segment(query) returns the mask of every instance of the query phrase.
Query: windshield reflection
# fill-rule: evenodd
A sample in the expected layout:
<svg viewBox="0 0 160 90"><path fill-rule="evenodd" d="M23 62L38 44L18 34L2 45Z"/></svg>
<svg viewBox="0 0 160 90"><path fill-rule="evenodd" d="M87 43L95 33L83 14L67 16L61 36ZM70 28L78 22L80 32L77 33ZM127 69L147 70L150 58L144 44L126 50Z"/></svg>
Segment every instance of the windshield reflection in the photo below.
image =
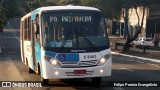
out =
<svg viewBox="0 0 160 90"><path fill-rule="evenodd" d="M42 17L42 23L43 41L43 45L44 47L61 48L65 47L66 48L80 48L95 47L99 47L108 45L108 39L106 36L105 28L105 24L101 14L97 13L61 13L57 14L44 14Z"/></svg>

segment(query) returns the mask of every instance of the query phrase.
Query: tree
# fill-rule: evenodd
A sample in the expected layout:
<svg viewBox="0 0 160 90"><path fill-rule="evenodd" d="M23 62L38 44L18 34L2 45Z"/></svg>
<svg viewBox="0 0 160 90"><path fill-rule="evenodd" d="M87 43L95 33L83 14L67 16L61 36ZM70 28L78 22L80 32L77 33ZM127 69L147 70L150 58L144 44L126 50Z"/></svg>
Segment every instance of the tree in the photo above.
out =
<svg viewBox="0 0 160 90"><path fill-rule="evenodd" d="M82 4L96 7L100 9L107 18L108 18L108 17L112 19L116 18L114 19L119 19L119 18L122 14L125 23L124 32L124 36L127 37L127 40L123 48L123 51L125 51L129 50L129 44L138 37L141 32L143 25L144 17L146 13L146 9L147 11L149 7L153 4L159 3L160 1L160 0L81 0ZM138 22L138 26L137 31L133 37L131 37L131 36L128 29L129 17L129 10L134 10L136 13L138 19L137 24ZM139 13L138 15L138 11L139 7L141 10L142 16L140 17Z"/></svg>
<svg viewBox="0 0 160 90"><path fill-rule="evenodd" d="M81 0L81 5L89 6L99 8L101 10L105 17L112 19L119 19L121 12L121 7L119 3L120 3L120 0Z"/></svg>
<svg viewBox="0 0 160 90"><path fill-rule="evenodd" d="M58 6L59 5L69 5L70 4L75 5L79 5L80 1L81 0L50 0L48 1L56 2Z"/></svg>
<svg viewBox="0 0 160 90"><path fill-rule="evenodd" d="M121 12L121 7L119 3L121 2L118 0L47 0L50 2L54 2L58 4L56 5L70 5L68 4L76 5L89 6L99 8L101 10L105 17L109 18L113 19L111 18L118 19L119 19Z"/></svg>
<svg viewBox="0 0 160 90"><path fill-rule="evenodd" d="M27 8L26 8L28 12L29 12L35 9L40 7L41 6L40 2L42 1L40 0L25 0L25 2L27 6Z"/></svg>
<svg viewBox="0 0 160 90"><path fill-rule="evenodd" d="M47 6L53 6L57 5L57 1L56 3L57 0L26 0L22 1L23 3L24 9L25 7L26 12L31 12L31 11L36 9L40 7Z"/></svg>
<svg viewBox="0 0 160 90"><path fill-rule="evenodd" d="M3 28L3 27L10 18L14 18L13 17L18 15L18 11L17 13L18 7L18 0L3 0L3 3L1 4L0 11L0 30L4 29Z"/></svg>
<svg viewBox="0 0 160 90"><path fill-rule="evenodd" d="M125 27L125 31L128 35L127 36L127 40L123 48L123 51L128 51L129 49L129 45L133 40L137 39L142 30L142 29L144 22L144 17L146 13L145 13L152 4L156 4L156 3L160 1L158 0L153 0L155 1L149 0L123 0L122 5L123 3L122 8L122 9L124 12L123 16L124 14ZM137 31L133 37L131 37L131 36L128 29L128 20L129 22L128 18L129 14L127 13L129 13L129 9L131 9L131 7L134 11L135 10L138 20L138 22L137 20L138 26ZM142 17L140 17L137 10L139 9L137 8L140 8L142 12L140 13L142 13Z"/></svg>

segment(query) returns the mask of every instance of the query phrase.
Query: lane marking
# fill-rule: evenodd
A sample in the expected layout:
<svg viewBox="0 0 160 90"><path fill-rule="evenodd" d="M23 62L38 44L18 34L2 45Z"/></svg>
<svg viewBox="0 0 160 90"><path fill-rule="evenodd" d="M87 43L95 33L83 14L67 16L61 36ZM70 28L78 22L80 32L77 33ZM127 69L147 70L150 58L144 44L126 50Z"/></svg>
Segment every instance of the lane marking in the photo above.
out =
<svg viewBox="0 0 160 90"><path fill-rule="evenodd" d="M119 90L126 90L120 87L115 87L112 89Z"/></svg>
<svg viewBox="0 0 160 90"><path fill-rule="evenodd" d="M148 62L148 64L153 66L160 67L160 65L154 64L149 64Z"/></svg>
<svg viewBox="0 0 160 90"><path fill-rule="evenodd" d="M121 70L133 71L135 71L130 69L125 68L118 68Z"/></svg>
<svg viewBox="0 0 160 90"><path fill-rule="evenodd" d="M5 38L14 39L18 39L15 37L2 37Z"/></svg>
<svg viewBox="0 0 160 90"><path fill-rule="evenodd" d="M18 41L20 41L19 37L11 30L15 37ZM8 21L8 25L10 29L11 29L10 23Z"/></svg>
<svg viewBox="0 0 160 90"><path fill-rule="evenodd" d="M123 54L115 52L110 52L115 55L119 55L132 58L139 59L146 61L150 61L160 63L160 60L156 59L154 59L142 57L135 56L131 55Z"/></svg>

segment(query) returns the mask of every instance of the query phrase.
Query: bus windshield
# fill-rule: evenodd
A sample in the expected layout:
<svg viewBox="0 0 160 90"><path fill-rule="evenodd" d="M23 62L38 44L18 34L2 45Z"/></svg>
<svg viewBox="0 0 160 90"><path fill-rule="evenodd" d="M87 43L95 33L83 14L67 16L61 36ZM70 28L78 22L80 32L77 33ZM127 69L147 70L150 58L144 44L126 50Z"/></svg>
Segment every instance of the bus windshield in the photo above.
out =
<svg viewBox="0 0 160 90"><path fill-rule="evenodd" d="M108 38L106 32L105 26L105 22L100 12L96 12L92 13L88 12L62 12L58 13L44 13L42 16L42 29L43 45L44 47L57 48L81 48L96 47L109 46Z"/></svg>

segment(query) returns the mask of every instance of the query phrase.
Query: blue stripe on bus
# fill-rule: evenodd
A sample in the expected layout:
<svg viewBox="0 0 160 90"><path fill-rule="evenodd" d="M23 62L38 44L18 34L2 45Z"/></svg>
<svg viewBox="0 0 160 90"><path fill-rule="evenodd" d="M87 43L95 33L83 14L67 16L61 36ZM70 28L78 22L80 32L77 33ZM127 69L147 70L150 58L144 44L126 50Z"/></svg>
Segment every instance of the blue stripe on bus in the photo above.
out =
<svg viewBox="0 0 160 90"><path fill-rule="evenodd" d="M41 48L39 42L36 41L36 51L35 49L36 55L36 61L39 61L40 63L41 59Z"/></svg>
<svg viewBox="0 0 160 90"><path fill-rule="evenodd" d="M56 53L54 52L49 51L45 51L45 55L47 56L54 57L56 56Z"/></svg>
<svg viewBox="0 0 160 90"><path fill-rule="evenodd" d="M58 54L56 57L56 59L60 61L61 62L78 62L79 60L79 54Z"/></svg>
<svg viewBox="0 0 160 90"><path fill-rule="evenodd" d="M31 12L32 16L31 14L31 20L34 20L35 19L38 12L40 12L40 8L37 9Z"/></svg>

